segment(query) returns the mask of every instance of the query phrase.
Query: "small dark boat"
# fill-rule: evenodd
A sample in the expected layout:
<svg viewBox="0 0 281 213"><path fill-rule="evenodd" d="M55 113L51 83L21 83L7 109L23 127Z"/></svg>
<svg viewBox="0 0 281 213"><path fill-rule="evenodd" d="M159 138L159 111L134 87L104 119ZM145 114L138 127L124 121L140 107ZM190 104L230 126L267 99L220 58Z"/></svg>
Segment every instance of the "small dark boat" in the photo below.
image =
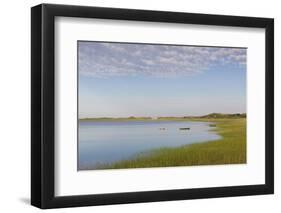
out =
<svg viewBox="0 0 281 213"><path fill-rule="evenodd" d="M159 128L159 130L166 130L166 128Z"/></svg>
<svg viewBox="0 0 281 213"><path fill-rule="evenodd" d="M216 127L216 124L209 124L210 127Z"/></svg>
<svg viewBox="0 0 281 213"><path fill-rule="evenodd" d="M179 128L179 130L190 130L190 128L189 127L185 127L183 128Z"/></svg>

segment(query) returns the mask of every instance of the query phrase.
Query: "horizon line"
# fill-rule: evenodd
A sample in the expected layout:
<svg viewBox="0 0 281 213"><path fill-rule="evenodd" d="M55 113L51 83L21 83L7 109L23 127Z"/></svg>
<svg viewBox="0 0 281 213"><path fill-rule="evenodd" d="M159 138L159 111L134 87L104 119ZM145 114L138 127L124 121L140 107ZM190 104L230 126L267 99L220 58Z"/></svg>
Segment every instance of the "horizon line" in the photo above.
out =
<svg viewBox="0 0 281 213"><path fill-rule="evenodd" d="M193 115L175 116L132 116L114 117L109 117L105 116L99 117L84 117L78 118L79 120L82 119L131 119L136 118L134 119L141 118L150 119L167 118L180 118L197 117L202 117L216 114L223 115L247 115L247 113L246 112L228 113L221 113L213 112L215 113L211 113L200 115Z"/></svg>

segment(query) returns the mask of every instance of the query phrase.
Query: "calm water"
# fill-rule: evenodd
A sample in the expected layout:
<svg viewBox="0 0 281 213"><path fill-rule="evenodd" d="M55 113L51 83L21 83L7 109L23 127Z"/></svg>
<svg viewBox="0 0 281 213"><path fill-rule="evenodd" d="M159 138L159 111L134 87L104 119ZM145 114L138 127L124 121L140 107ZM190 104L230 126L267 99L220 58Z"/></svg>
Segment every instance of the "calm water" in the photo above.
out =
<svg viewBox="0 0 281 213"><path fill-rule="evenodd" d="M110 163L121 160L133 158L135 156L139 153L148 151L152 149L163 147L175 147L187 144L198 143L212 140L216 140L220 138L214 131L210 131L209 123L205 122L161 121L92 121L79 121L79 154L78 169L94 168L96 164ZM179 128L184 128L186 127L190 128L190 130L179 130ZM165 128L165 130L161 130L161 128Z"/></svg>

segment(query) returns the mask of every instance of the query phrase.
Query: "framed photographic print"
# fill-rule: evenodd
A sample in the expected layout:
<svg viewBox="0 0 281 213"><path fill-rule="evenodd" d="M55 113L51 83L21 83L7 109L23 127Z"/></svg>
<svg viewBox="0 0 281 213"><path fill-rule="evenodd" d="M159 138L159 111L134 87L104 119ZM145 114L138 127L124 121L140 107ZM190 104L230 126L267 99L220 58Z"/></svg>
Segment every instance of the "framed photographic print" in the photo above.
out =
<svg viewBox="0 0 281 213"><path fill-rule="evenodd" d="M31 204L41 208L52 208L175 200L249 195L272 194L274 190L274 154L273 150L274 128L274 20L269 18L260 18L138 10L43 4L31 8L31 58L32 120L31 159Z"/></svg>

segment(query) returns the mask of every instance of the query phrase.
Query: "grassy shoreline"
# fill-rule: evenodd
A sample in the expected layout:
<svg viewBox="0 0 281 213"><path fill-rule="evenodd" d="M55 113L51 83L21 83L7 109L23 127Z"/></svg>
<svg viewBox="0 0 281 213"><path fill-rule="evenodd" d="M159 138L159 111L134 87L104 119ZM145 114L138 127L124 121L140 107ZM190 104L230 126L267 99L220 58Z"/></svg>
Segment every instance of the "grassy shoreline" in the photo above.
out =
<svg viewBox="0 0 281 213"><path fill-rule="evenodd" d="M195 118L193 119L183 119L187 121L198 121L211 122L215 124L215 129L211 130L217 132L222 138L218 140L182 146L174 148L161 148L153 150L149 153L141 154L133 159L120 161L109 165L100 165L97 169L114 169L137 168L162 167L187 166L204 165L234 164L239 164L246 163L246 118Z"/></svg>

